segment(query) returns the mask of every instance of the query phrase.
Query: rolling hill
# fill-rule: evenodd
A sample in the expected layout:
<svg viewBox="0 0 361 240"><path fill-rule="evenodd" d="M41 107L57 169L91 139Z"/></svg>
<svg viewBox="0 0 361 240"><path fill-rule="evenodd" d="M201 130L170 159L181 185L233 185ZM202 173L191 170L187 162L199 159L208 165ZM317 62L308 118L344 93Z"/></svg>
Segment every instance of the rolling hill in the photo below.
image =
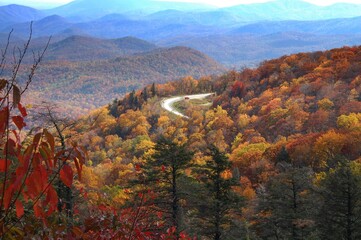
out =
<svg viewBox="0 0 361 240"><path fill-rule="evenodd" d="M317 21L270 21L260 22L239 27L232 32L242 34L252 34L263 35L282 32L294 32L320 34L361 34L361 17L356 17L354 18L348 18L336 19Z"/></svg>
<svg viewBox="0 0 361 240"><path fill-rule="evenodd" d="M191 47L205 53L225 65L239 68L245 66L250 66L255 67L261 62L268 59L279 57L286 54L290 54L300 52L305 52L321 50L325 50L338 47L346 46L361 45L361 34L339 35L322 35L306 33L292 32L279 32L265 35L237 34L217 34L206 36L192 36L188 35L156 41L156 44L162 46L170 46L179 45Z"/></svg>
<svg viewBox="0 0 361 240"><path fill-rule="evenodd" d="M327 6L319 6L300 0L276 0L263 3L245 4L230 7L223 10L238 14L247 18L252 21L256 21L269 20L273 21L278 20L319 20L339 18L346 18L360 16L361 10L361 4L340 3Z"/></svg>
<svg viewBox="0 0 361 240"><path fill-rule="evenodd" d="M169 9L184 10L206 9L215 8L204 4L186 3L179 2L177 3L172 2L148 0L139 0L135 1L131 0L105 0L101 1L95 0L76 0L65 5L47 11L48 14L58 14L64 16L70 17L75 16L80 16L84 18L93 19L109 14L114 13L134 13L134 12L146 14L150 13Z"/></svg>
<svg viewBox="0 0 361 240"><path fill-rule="evenodd" d="M42 12L33 8L28 7L14 4L10 4L12 5L0 6L0 18L1 28L3 28L8 25L16 23L25 22L36 20L38 20L43 17L45 16Z"/></svg>
<svg viewBox="0 0 361 240"><path fill-rule="evenodd" d="M164 82L172 80L189 75L196 77L212 74L220 73L225 70L221 65L205 55L193 49L182 47L156 49L146 53L141 53L131 56L126 56L120 57L110 60L101 60L80 62L60 61L52 61L44 62L37 74L32 86L32 91L31 95L27 96L30 100L38 102L45 100L55 102L62 106L66 114L73 114L78 115L85 112L90 109L101 106L109 102L114 98L118 98L127 92L141 87L146 84ZM123 42L124 40L111 40L110 42Z"/></svg>
<svg viewBox="0 0 361 240"><path fill-rule="evenodd" d="M157 47L155 45L150 43L143 40L132 37L128 37L117 39L106 40L89 37L81 36L72 36L51 44L50 45L47 52L46 60L49 61L57 60L72 61L84 61L106 59L116 58L116 57L151 51Z"/></svg>

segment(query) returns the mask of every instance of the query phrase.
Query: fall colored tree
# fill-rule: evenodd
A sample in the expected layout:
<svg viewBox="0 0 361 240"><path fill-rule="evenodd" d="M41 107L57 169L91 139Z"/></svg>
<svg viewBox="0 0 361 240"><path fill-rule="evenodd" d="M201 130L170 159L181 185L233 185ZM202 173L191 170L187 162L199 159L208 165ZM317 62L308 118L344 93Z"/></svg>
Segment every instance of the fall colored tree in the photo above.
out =
<svg viewBox="0 0 361 240"><path fill-rule="evenodd" d="M26 126L25 118L28 114L26 109L21 102L22 96L28 88L48 46L35 58L26 83L21 87L18 83L18 77L24 58L27 53L31 41L32 29L32 24L30 30L30 36L23 49L19 49L18 55L14 52L13 72L9 76L0 79L0 89L1 93L0 104L0 145L2 150L0 164L0 222L1 226L0 237L6 239L17 239L29 236L42 236L46 238L47 232L47 222L57 210L61 210L65 206L59 203L56 188L56 180L59 179L68 189L72 187L74 175L71 162L77 170L78 178L81 178L81 172L85 157L84 151L75 144L70 148L63 148L57 149L54 136L47 129L42 129L27 137L23 137ZM2 54L2 59L0 65L0 69L5 68L8 43ZM44 230L39 229L39 223L43 222ZM10 39L11 33L9 33L8 44ZM66 230L71 233L71 228Z"/></svg>

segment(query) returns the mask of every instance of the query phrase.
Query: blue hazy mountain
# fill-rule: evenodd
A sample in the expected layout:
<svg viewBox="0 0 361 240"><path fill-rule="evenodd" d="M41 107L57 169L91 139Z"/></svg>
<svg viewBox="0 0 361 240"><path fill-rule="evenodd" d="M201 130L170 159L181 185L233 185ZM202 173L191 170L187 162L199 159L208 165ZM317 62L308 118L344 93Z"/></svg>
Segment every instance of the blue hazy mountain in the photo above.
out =
<svg viewBox="0 0 361 240"><path fill-rule="evenodd" d="M361 34L361 17L357 17L353 18L333 19L328 20L312 21L270 21L260 22L243 26L240 27L233 31L233 33L244 34L251 34L262 35L275 33L282 32L300 32L304 33L325 34Z"/></svg>
<svg viewBox="0 0 361 240"><path fill-rule="evenodd" d="M318 6L299 0L276 0L264 3L246 4L225 8L216 8L198 4L161 2L153 0L77 0L60 7L45 11L19 6L5 6L0 8L0 32L5 36L10 30L14 28L14 37L24 38L28 37L30 20L36 20L33 25L33 37L45 37L52 35L58 42L74 35L86 37L109 39L115 39L131 36L164 46L185 45L204 52L219 61L226 64L235 64L262 60L284 54L300 51L311 51L349 45L361 44L361 5L340 3L329 6ZM76 38L76 42L87 44L86 48L95 41L87 41ZM104 47L98 52L106 52ZM38 20L43 14L47 17ZM292 38L293 34L297 39Z"/></svg>
<svg viewBox="0 0 361 240"><path fill-rule="evenodd" d="M229 27L235 24L241 24L246 23L249 21L239 14L223 10L217 9L218 10L204 11L194 11L190 12L175 10L170 10L160 11L147 16L146 19L151 20L170 22L177 24L197 24L207 26L216 26Z"/></svg>
<svg viewBox="0 0 361 240"><path fill-rule="evenodd" d="M269 20L317 20L339 18L344 18L360 16L361 14L361 4L340 3L328 6L319 6L300 0L275 0L270 2L251 4L244 4L222 9L234 13L238 14L252 21Z"/></svg>
<svg viewBox="0 0 361 240"><path fill-rule="evenodd" d="M11 4L12 5L0 6L0 21L1 27L6 27L4 26L12 24L16 23L37 20L45 16L42 12L33 8L28 7L19 5Z"/></svg>
<svg viewBox="0 0 361 240"><path fill-rule="evenodd" d="M56 60L77 61L81 61L105 59L109 59L136 54L148 52L157 48L157 46L153 44L143 40L132 37L127 37L115 39L102 39L84 36L77 36L75 35L56 42L50 44L48 49L47 54L46 60Z"/></svg>
<svg viewBox="0 0 361 240"><path fill-rule="evenodd" d="M167 10L167 9L184 10L188 11L198 9L210 9L213 7L203 4L166 2L162 2L151 0L101 0L103 1L95 0L76 0L63 6L58 7L47 11L47 12L52 14L56 14L68 17L77 16L86 17L92 19L106 15L114 13L142 14L146 14L158 11Z"/></svg>
<svg viewBox="0 0 361 240"><path fill-rule="evenodd" d="M51 15L37 21L33 21L33 37L41 37L59 34L69 28L73 26L73 24L69 22L68 21L68 20L60 16L56 15ZM27 38L29 34L29 28L30 22L26 22L22 23L14 24L4 29L3 28L3 32L9 32L12 28L14 31L14 35L19 36L17 37Z"/></svg>
<svg viewBox="0 0 361 240"><path fill-rule="evenodd" d="M53 35L87 35L100 38L118 38L128 36L132 36L148 40L157 41L164 38L173 38L179 36L188 35L205 36L218 33L229 34L247 34L262 35L283 32L293 32L323 34L361 34L361 17L336 19L313 21L264 21L248 24L219 24L219 22L231 21L230 19L224 20L223 15L219 15L218 21L205 23L201 16L208 16L209 12L198 13L193 15L189 14L182 18L186 12L171 10L159 12L140 19L133 19L121 14L113 14L105 16L95 20L79 23L72 22L58 15L54 15L46 17L33 23L33 36L38 37ZM29 22L25 22L11 25L1 31L6 33L13 29L15 35L22 37L27 37L29 29Z"/></svg>
<svg viewBox="0 0 361 240"><path fill-rule="evenodd" d="M205 53L209 56L226 65L235 67L246 66L255 66L262 61L279 57L283 55L301 52L317 51L346 46L361 45L361 34L343 35L331 35L289 32L279 32L270 34L262 35L236 34L217 34L205 36L181 36L169 39L162 39L156 42L159 46L174 46L179 45L191 47Z"/></svg>

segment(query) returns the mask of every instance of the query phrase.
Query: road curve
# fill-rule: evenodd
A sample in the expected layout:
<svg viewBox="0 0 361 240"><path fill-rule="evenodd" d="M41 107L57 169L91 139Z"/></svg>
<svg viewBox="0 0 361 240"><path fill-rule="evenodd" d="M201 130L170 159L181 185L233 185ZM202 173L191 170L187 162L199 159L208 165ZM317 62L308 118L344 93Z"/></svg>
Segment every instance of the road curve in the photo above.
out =
<svg viewBox="0 0 361 240"><path fill-rule="evenodd" d="M185 118L189 118L189 117L179 112L175 109L173 108L173 104L180 101L184 100L187 96L188 99L203 99L213 94L214 93L205 93L207 94L203 94L187 95L181 96L168 98L161 101L161 106L166 110L172 113Z"/></svg>

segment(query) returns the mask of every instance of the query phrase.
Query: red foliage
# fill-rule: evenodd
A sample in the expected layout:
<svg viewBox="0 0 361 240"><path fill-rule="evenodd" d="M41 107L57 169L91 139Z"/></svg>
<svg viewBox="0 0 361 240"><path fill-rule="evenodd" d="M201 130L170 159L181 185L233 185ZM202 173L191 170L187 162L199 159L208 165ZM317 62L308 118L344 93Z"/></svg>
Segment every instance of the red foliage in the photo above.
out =
<svg viewBox="0 0 361 240"><path fill-rule="evenodd" d="M245 93L245 88L244 83L240 81L236 81L232 86L231 91L231 96L233 97L237 97L241 98L244 97Z"/></svg>
<svg viewBox="0 0 361 240"><path fill-rule="evenodd" d="M30 142L25 142L20 133L26 125L24 118L27 116L27 112L20 102L21 98L21 94L19 88L6 80L2 80L0 84L5 84L7 91L0 101L0 140L0 149L3 149L3 155L0 161L0 170L1 174L0 185L0 201L1 223L0 236L7 238L14 235L14 228L19 226L20 220L26 215L31 218L33 216L40 219L45 223L47 218L57 210L58 200L58 194L53 186L60 173L60 177L67 186L71 188L73 176L73 172L70 166L65 164L73 159L76 163L79 176L84 162L85 162L85 154L79 150L77 146L73 146L73 150L68 150L57 152L55 148L55 138L45 129L35 134ZM16 105L21 115L13 115ZM13 99L11 102L9 92L13 88ZM17 215L18 220L13 216Z"/></svg>

